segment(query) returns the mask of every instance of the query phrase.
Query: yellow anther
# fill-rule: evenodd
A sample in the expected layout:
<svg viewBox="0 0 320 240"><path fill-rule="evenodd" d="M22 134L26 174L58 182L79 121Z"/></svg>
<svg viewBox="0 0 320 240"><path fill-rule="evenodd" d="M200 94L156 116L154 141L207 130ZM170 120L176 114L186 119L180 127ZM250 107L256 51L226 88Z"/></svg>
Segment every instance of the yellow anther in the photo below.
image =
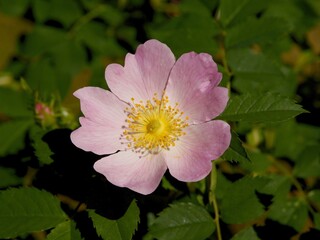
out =
<svg viewBox="0 0 320 240"><path fill-rule="evenodd" d="M174 104L173 106L169 105L169 98L165 95L162 99L158 99L155 93L152 101L148 100L144 104L141 99L138 104L134 102L134 98L131 98L132 102L131 107L126 109L127 116L125 129L123 132L123 139L126 139L126 144L129 149L135 149L134 151L142 153L148 152L151 153L156 153L163 149L168 149L176 145L178 138L186 134L183 129L188 126L187 122L188 118L182 119L183 113L177 108L178 104Z"/></svg>

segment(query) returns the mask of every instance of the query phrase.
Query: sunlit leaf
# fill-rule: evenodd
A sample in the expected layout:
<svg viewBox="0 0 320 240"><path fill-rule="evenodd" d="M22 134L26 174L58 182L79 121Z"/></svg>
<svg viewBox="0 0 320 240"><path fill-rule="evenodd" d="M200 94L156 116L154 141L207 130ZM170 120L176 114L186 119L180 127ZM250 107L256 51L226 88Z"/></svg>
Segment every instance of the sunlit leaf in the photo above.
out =
<svg viewBox="0 0 320 240"><path fill-rule="evenodd" d="M181 202L183 203L179 203L171 204L170 207L161 212L159 216L150 227L150 233L155 237L160 240L188 240L199 239L197 240L205 239L212 234L215 228L214 221L209 214L203 207L190 203Z"/></svg>
<svg viewBox="0 0 320 240"><path fill-rule="evenodd" d="M98 235L102 237L105 240L128 240L132 239L132 237L137 227L139 220L139 209L134 200L129 207L127 211L124 216L117 220L111 220L104 217L98 214L93 210L88 210L89 216L92 220Z"/></svg>
<svg viewBox="0 0 320 240"><path fill-rule="evenodd" d="M18 236L18 235L30 232L44 230L53 227L66 220L67 217L60 207L59 201L50 193L33 188L24 188L14 189L15 188L3 191L0 192L0 238L9 238Z"/></svg>
<svg viewBox="0 0 320 240"><path fill-rule="evenodd" d="M238 121L257 122L261 123L285 121L298 115L305 112L300 105L296 104L293 100L276 94L270 93L262 94L246 94L238 96L231 97L225 110L219 118L229 121Z"/></svg>

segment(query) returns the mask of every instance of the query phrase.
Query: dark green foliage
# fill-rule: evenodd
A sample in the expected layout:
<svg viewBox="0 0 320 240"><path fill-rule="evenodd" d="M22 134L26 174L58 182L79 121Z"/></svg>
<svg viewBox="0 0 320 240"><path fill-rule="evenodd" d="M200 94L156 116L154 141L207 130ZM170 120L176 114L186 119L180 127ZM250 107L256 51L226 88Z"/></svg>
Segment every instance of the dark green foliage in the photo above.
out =
<svg viewBox="0 0 320 240"><path fill-rule="evenodd" d="M242 240L306 238L320 232L320 141L319 104L320 4L318 0L198 0L169 1L117 0L0 0L0 234L0 238L36 239L40 233L40 239L59 240L104 239L108 240L151 239L179 240L223 239ZM189 51L210 53L224 76L220 85L229 88L230 98L225 111L217 118L228 122L232 128L232 138L230 146L220 159L215 159L212 173L197 183L185 183L172 178L168 171L158 189L147 197L115 186L93 170L93 163L102 157L76 148L70 140L70 132L78 126L79 102L72 94L75 90L85 86L97 86L108 89L104 76L105 67L111 63L123 63L126 52L134 53L137 45L155 37L169 46L177 58Z"/></svg>

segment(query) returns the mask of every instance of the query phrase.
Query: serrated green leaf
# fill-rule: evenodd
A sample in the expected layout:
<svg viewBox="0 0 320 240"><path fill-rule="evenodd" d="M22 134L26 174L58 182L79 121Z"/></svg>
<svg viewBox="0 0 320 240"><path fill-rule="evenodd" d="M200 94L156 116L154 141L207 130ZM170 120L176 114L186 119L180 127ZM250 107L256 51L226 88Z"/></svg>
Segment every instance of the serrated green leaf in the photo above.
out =
<svg viewBox="0 0 320 240"><path fill-rule="evenodd" d="M10 117L18 118L30 118L33 116L33 112L31 106L32 101L30 96L24 92L20 92L5 88L0 88L0 113L4 114Z"/></svg>
<svg viewBox="0 0 320 240"><path fill-rule="evenodd" d="M276 122L285 121L298 115L305 112L300 105L296 104L293 100L276 94L270 93L266 93L262 95L252 94L246 94L238 96L231 97L225 110L219 118L228 121L241 121L261 123Z"/></svg>
<svg viewBox="0 0 320 240"><path fill-rule="evenodd" d="M223 0L225 1L221 1L220 12L221 10L221 15L220 19L224 26L227 26L235 24L242 21L247 17L249 16L253 16L257 13L262 10L266 7L268 3L267 1L253 0L238 0L235 4L235 0Z"/></svg>
<svg viewBox="0 0 320 240"><path fill-rule="evenodd" d="M0 167L0 180L1 178L0 184L0 188L2 188L10 186L18 185L22 183L22 179L15 174L15 170L13 169L8 168Z"/></svg>
<svg viewBox="0 0 320 240"><path fill-rule="evenodd" d="M234 236L233 236L231 240L260 240L260 237L259 239L256 233L252 227L248 227L250 228L247 228L239 232Z"/></svg>
<svg viewBox="0 0 320 240"><path fill-rule="evenodd" d="M31 129L30 136L32 140L32 145L34 149L35 154L39 161L40 162L44 164L49 164L53 162L51 155L53 154L47 143L45 143L42 139L42 138L46 132L44 130L37 126L36 126Z"/></svg>
<svg viewBox="0 0 320 240"><path fill-rule="evenodd" d="M54 228L48 235L46 239L47 240L82 240L81 235L78 229L76 229L75 223L72 221L68 221L61 223Z"/></svg>
<svg viewBox="0 0 320 240"><path fill-rule="evenodd" d="M169 208L165 209L154 222L150 227L150 233L156 238L160 240L190 240L199 239L197 240L205 239L210 236L213 232L215 228L214 221L206 210L202 207L198 205L191 203L184 203L179 203L171 204Z"/></svg>
<svg viewBox="0 0 320 240"><path fill-rule="evenodd" d="M280 37L289 32L290 29L286 21L280 18L267 18L266 17L257 19L255 18L250 18L244 22L233 27L227 32L226 41L226 48L245 47L249 47L253 44L260 44L271 43L275 41Z"/></svg>
<svg viewBox="0 0 320 240"><path fill-rule="evenodd" d="M307 220L308 216L308 208L306 204L302 201L298 199L289 199L283 198L282 201L278 201L273 204L270 209L270 211L268 217L283 224L288 225L292 227L299 232L300 231L301 231Z"/></svg>
<svg viewBox="0 0 320 240"><path fill-rule="evenodd" d="M132 237L137 227L139 220L139 209L135 201L133 200L124 216L117 220L111 220L104 217L94 212L94 210L88 210L89 216L92 220L98 235L102 237L105 240L128 240L132 239Z"/></svg>
<svg viewBox="0 0 320 240"><path fill-rule="evenodd" d="M0 192L0 238L8 238L15 237L21 234L48 229L53 227L60 223L65 221L67 217L60 207L60 202L51 193L34 188L14 188L7 190Z"/></svg>
<svg viewBox="0 0 320 240"><path fill-rule="evenodd" d="M242 141L239 139L237 134L235 133L237 132L232 131L232 136L230 145L226 152L223 154L222 158L226 160L233 161L243 162L244 161L250 161L246 151L242 145Z"/></svg>
<svg viewBox="0 0 320 240"><path fill-rule="evenodd" d="M237 224L244 223L259 217L264 213L264 207L259 201L255 193L256 190L260 188L267 183L267 180L262 178L257 178L245 177L235 182L225 191L220 207L221 212L221 216L224 222L232 224Z"/></svg>
<svg viewBox="0 0 320 240"><path fill-rule="evenodd" d="M24 139L26 132L33 123L33 119L26 119L24 120L15 120L3 123L0 124L0 156L3 156L7 154L11 154L24 147Z"/></svg>
<svg viewBox="0 0 320 240"><path fill-rule="evenodd" d="M296 161L296 165L294 166L294 170L293 172L295 176L306 178L304 177L320 177L320 150L318 145L313 145L315 146L310 146L305 149L299 156Z"/></svg>

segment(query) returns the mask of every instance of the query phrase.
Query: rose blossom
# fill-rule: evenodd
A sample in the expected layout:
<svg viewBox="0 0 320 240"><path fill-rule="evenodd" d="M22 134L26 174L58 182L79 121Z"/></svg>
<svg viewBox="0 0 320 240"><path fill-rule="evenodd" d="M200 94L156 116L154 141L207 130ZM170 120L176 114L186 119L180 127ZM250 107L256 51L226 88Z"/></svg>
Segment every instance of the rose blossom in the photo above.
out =
<svg viewBox="0 0 320 240"><path fill-rule="evenodd" d="M111 64L106 67L105 76L111 92L97 87L83 87L73 94L80 99L81 107L84 117L80 117L81 127L72 132L71 140L77 147L100 155L112 154L101 159L94 164L94 169L105 176L112 183L117 186L129 188L142 194L148 194L154 191L159 184L167 168L172 176L181 181L191 182L201 180L209 174L212 168L212 160L219 158L229 146L231 137L229 125L225 122L213 119L223 112L228 100L228 89L218 85L222 78L222 74L218 72L216 64L210 55L205 53L197 54L193 52L183 54L177 61L168 46L156 40L150 40L137 47L135 55L129 53L126 55L124 67L118 64Z"/></svg>

